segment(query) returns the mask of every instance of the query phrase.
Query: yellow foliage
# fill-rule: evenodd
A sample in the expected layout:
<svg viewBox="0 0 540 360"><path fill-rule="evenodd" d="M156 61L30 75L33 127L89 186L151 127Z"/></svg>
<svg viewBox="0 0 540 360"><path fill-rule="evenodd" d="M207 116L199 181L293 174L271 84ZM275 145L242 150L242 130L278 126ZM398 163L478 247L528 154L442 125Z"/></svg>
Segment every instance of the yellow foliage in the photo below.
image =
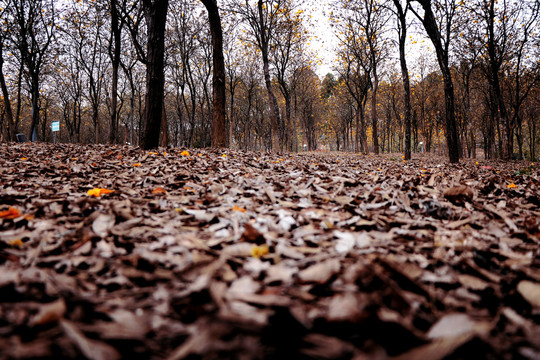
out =
<svg viewBox="0 0 540 360"><path fill-rule="evenodd" d="M98 197L102 195L103 194L108 194L113 192L113 190L109 190L104 188L95 188L87 191L87 193L89 197L90 196Z"/></svg>
<svg viewBox="0 0 540 360"><path fill-rule="evenodd" d="M269 253L269 249L268 245L264 244L265 245L257 246L253 246L252 250L251 251L251 256L257 258L259 258Z"/></svg>

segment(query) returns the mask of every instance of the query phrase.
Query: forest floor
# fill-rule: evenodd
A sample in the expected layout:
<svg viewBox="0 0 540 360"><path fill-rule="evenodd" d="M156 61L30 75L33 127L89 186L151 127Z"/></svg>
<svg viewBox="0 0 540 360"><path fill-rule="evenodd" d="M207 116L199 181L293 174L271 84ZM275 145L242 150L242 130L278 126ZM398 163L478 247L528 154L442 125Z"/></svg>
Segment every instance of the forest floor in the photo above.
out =
<svg viewBox="0 0 540 360"><path fill-rule="evenodd" d="M35 144L0 144L0 359L31 358L152 359L259 359L540 359L540 164L467 160L452 165L442 158L417 154L408 162L399 155L368 156L339 153L270 154L207 149L172 149L153 153L125 146L92 146Z"/></svg>

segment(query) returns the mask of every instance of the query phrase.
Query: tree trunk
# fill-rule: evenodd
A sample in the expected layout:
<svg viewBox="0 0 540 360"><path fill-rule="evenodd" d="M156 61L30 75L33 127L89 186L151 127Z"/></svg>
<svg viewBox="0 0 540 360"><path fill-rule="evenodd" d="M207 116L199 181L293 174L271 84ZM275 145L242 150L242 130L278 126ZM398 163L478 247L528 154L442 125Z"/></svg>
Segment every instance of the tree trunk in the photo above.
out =
<svg viewBox="0 0 540 360"><path fill-rule="evenodd" d="M28 138L32 141L37 141L37 127L39 123L39 78L37 74L33 74L31 78L31 102L32 106L31 119L31 124Z"/></svg>
<svg viewBox="0 0 540 360"><path fill-rule="evenodd" d="M9 94L3 72L3 65L4 61L3 56L3 38L0 42L0 84L4 101L4 105L6 117L7 126L6 127L6 141L13 141L15 137L14 126L14 122L13 113L9 96Z"/></svg>
<svg viewBox="0 0 540 360"><path fill-rule="evenodd" d="M143 122L143 131L141 135L141 147L146 150L158 148L159 142L162 118L164 94L164 43L165 29L168 7L168 0L143 0L144 9L147 26L147 39L146 78L146 85L145 106Z"/></svg>
<svg viewBox="0 0 540 360"><path fill-rule="evenodd" d="M446 136L449 160L452 164L459 162L459 145L456 120L455 115L455 102L454 89L449 64L448 55L448 51L443 48L440 32L433 12L431 8L431 0L417 0L424 9L424 17L420 18L427 33L436 50L438 63L443 76L445 100L446 126Z"/></svg>
<svg viewBox="0 0 540 360"><path fill-rule="evenodd" d="M168 145L168 127L166 111L165 105L163 105L162 110L162 119L160 133L161 135L159 145L162 147L167 147Z"/></svg>
<svg viewBox="0 0 540 360"><path fill-rule="evenodd" d="M269 40L266 35L263 17L263 0L258 0L258 6L259 24L261 31L261 50L263 62L263 69L266 87L269 99L270 106L271 126L272 151L277 152L280 148L279 128L280 118L279 109L275 95L272 88L269 66L269 47L268 49Z"/></svg>
<svg viewBox="0 0 540 360"><path fill-rule="evenodd" d="M377 107L378 103L377 101L377 97L379 82L376 63L374 59L372 64L373 68L373 81L372 96L371 100L372 104L371 113L372 126L373 148L374 153L377 154L379 153L378 130L378 114ZM374 53L371 57L375 57Z"/></svg>
<svg viewBox="0 0 540 360"><path fill-rule="evenodd" d="M121 29L119 22L117 4L117 0L111 0L111 42L114 42L114 48L112 52L112 68L111 101L111 114L109 132L109 141L112 145L117 141L118 123L117 101L118 97L118 73L120 64L121 46Z"/></svg>
<svg viewBox="0 0 540 360"><path fill-rule="evenodd" d="M361 110L359 105L356 112L356 118L355 116L356 123L356 127L355 146L355 152L358 153L360 152L360 145L359 147L360 139L360 131L361 133L360 124L360 114Z"/></svg>
<svg viewBox="0 0 540 360"><path fill-rule="evenodd" d="M212 37L213 59L213 95L212 118L212 126L211 147L228 147L226 116L226 94L225 69L223 51L223 38L220 15L216 0L202 0L203 3L207 10L208 14L210 29Z"/></svg>
<svg viewBox="0 0 540 360"><path fill-rule="evenodd" d="M400 31L399 38L400 67L401 67L402 79L404 90L405 122L405 135L404 152L405 160L411 160L411 107L410 86L410 82L405 53L405 45L407 34L406 16L407 6L404 11L399 0L393 0L398 12L399 27Z"/></svg>

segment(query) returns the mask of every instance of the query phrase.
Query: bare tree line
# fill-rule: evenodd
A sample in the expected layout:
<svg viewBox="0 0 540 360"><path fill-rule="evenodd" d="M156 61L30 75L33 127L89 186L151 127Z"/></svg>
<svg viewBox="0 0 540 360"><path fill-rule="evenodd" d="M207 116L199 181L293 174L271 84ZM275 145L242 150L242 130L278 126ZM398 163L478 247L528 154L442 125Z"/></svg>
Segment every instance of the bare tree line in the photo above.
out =
<svg viewBox="0 0 540 360"><path fill-rule="evenodd" d="M416 1L336 0L326 12L334 26L337 55L333 74L318 78L316 54L310 48L308 4L291 0L225 1L152 1L132 2L124 0L66 1L59 5L51 0L0 0L0 84L3 100L0 104L1 137L5 141L13 141L16 133L23 132L32 140L51 141L50 121L61 121L59 141L120 144L128 142L148 149L166 145L188 147L220 146L253 150L291 151L323 149L362 152L403 152L408 160L412 151L438 151L454 162L465 156L475 157L479 148L487 158L536 158L540 88L539 35L533 30L539 26L539 0L511 1L482 0L467 2L454 0ZM436 53L424 54L412 64L407 56L411 46L410 34L428 37ZM411 68L419 77L410 77Z"/></svg>

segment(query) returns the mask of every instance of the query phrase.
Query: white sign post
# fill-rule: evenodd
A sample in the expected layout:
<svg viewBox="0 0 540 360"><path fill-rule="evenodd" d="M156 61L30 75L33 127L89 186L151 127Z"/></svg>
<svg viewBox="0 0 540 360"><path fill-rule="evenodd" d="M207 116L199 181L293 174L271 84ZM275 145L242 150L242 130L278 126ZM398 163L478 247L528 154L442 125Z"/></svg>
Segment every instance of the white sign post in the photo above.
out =
<svg viewBox="0 0 540 360"><path fill-rule="evenodd" d="M56 131L57 133L60 129L60 123L59 121L55 121L51 123L51 129L53 133L53 142L55 145Z"/></svg>

